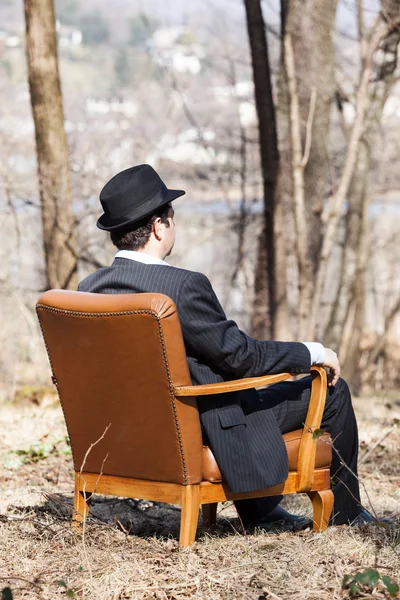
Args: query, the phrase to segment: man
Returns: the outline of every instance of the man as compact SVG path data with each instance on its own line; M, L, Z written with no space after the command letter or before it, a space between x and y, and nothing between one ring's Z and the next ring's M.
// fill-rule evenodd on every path
M329 368L327 400L321 426L330 432L341 458L334 452L331 471L334 484L334 519L336 524L374 520L361 506L357 475L357 456L358 446L357 427L348 387L340 377L340 365L335 352L317 343L258 341L243 333L233 321L227 319L209 281L203 274L170 266L164 259L171 253L175 239L174 211L170 202L186 193L181 190L169 190L150 165L139 165L119 173L108 182L101 192L100 199L104 212L97 224L100 229L110 232L112 241L118 249L113 265L98 270L80 283L79 291L103 293L129 293L152 292L164 293L173 299L178 309L193 385L282 372L308 373L313 362ZM259 392L254 390L197 398L205 441L210 445L229 488L234 492L249 491L273 486L285 480L288 472L287 456L281 433L301 428L305 420L310 396L311 377L307 377L295 382L278 384ZM302 524L301 518L291 515L278 505L280 497L238 501L236 506L245 525L252 526L279 519Z

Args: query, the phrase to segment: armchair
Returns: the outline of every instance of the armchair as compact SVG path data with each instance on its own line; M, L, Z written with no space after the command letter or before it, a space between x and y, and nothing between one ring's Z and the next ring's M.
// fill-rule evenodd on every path
M71 443L75 473L74 524L81 524L88 515L91 496L96 493L131 497L181 505L180 546L190 546L195 540L200 504L205 524L215 523L217 502L291 493L307 493L312 502L314 530L326 529L333 505L333 496L330 485L331 448L328 433L314 442L313 432L320 427L326 392L326 375L323 368L312 367L312 391L305 429L283 435L289 458L289 475L285 482L272 488L239 494L231 493L224 481L210 448L203 445L196 396L260 387L290 378L290 372L207 385L192 386L176 306L170 298L161 294L135 294L107 295L56 290L43 293L37 303L37 312L48 354L54 382L59 395Z

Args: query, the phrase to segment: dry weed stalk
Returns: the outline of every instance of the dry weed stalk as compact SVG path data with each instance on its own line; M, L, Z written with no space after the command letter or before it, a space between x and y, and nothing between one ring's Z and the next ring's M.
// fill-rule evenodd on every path
M105 436L107 432L111 425L111 423L109 423L102 434L95 442L91 443L85 454L79 471L80 477L84 483L83 488L83 494L86 500L86 485L87 483L85 479L82 475L84 467L86 463L88 457L94 446L98 444ZM85 506L83 518L82 531L82 547L85 559L89 573L91 582L93 580L93 575L91 566L89 558L86 549L85 541L86 525L86 503L85 501ZM96 482L94 491L91 493L90 497L91 499L95 491L98 483L103 472L104 465L108 457L108 452L102 462L101 468Z
M335 442L339 435L334 440L330 439L325 439L321 436L326 431L322 429L313 431L310 427L307 426L309 432L313 434L316 443L319 438L322 443L329 444L339 458L341 467L346 468L357 480L362 487L367 498L374 517L379 521L376 511L364 482L354 472L347 464L342 457L340 453L335 446ZM352 493L346 484L338 477L337 480L344 485L355 501L363 508L362 504ZM369 454L372 454L372 451L396 428L395 424L373 448ZM332 479L337 476L338 471L331 476ZM306 428L306 423L302 425Z

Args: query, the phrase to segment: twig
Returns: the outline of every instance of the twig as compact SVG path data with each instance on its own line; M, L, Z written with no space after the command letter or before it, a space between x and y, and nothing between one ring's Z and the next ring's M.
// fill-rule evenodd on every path
M44 523L37 519L28 516L22 517L11 516L0 514L0 522L17 521L28 521L34 524L49 530L54 534L56 533L52 527L48 524Z
M334 567L336 572L341 579L343 579L344 575L342 570L339 564L335 561Z
M80 475L82 475L84 465L85 465L87 458L94 446L98 444L104 437L111 425L111 423L109 423L106 427L102 435L93 443L91 443L89 447L84 456L84 458L80 468ZM104 458L102 465L104 465Z
M263 587L263 592L267 593L267 598L270 600L282 600L282 598L278 596L268 589L269 588Z
M230 571L234 569L240 570L244 567L250 566L263 565L265 566L265 560L261 560L259 561L253 561L241 563L238 565L234 564L228 567L222 569L218 569L218 571L214 571L215 574L219 574L221 573Z
M62 500L60 499L60 495L47 492L44 490L38 490L38 494L39 492L48 502L53 504L53 508L57 514L57 517L61 519L66 520L67 516L66 518L59 510L58 511L57 504L62 506L70 511L71 510L71 506Z
M80 468L80 477L84 483L82 492L86 503L87 502L86 495L86 485L87 483L82 474L84 466L89 455L94 446L98 444L105 436L107 432L111 425L111 421L106 428L101 436L93 443L91 443L89 447L84 456L84 458ZM93 575L91 567L89 558L86 550L85 541L86 522L86 518L83 519L82 536L82 544L83 552L86 560L91 582L93 579ZM103 460L98 478L97 478L95 486L96 486L102 474L104 464L108 456L108 452L106 456ZM83 516L86 517L86 512L84 508L85 515Z
M330 444L332 448L340 459L340 464L344 467L356 478L359 483L363 488L374 516L378 520L377 514L375 510L368 492L364 483L354 472L347 464L343 459L341 455L334 445L334 441L328 442L330 441L321 440L324 442ZM340 478L337 478L346 488L359 505L363 507L362 503L356 499L348 487Z
M360 47L360 54L362 69L364 66L366 53L367 51L367 38L365 34L365 29L363 5L363 0L357 0L357 9L356 7L357 17L358 35Z
M109 455L109 453L107 453L102 462L102 463L99 474L96 480L92 494L92 496L95 492L100 479L103 473L103 471L104 465Z
M130 526L129 530L126 529L118 518L115 517L114 520L115 524L127 535L129 535L132 529L132 521L130 521Z
M42 591L42 587L36 583L27 579L17 576L9 576L5 577L0 577L0 580L6 581L15 580L22 581L31 585L37 588L41 591Z
M243 535L246 536L247 534L246 530L243 523L242 519L239 514L240 513L236 513L238 514L238 518L241 526Z
M309 158L311 146L312 132L312 128L315 110L317 91L315 87L313 87L310 100L310 107L307 121L305 147L303 157L300 165L304 168L307 164Z
M377 514L375 510L371 500L367 489L364 483L354 472L347 464L342 457L340 453L335 446L334 443L340 434L340 432L333 441L332 439L327 440L321 437L317 438L323 443L326 443L331 446L333 450L337 455L339 457L341 466L346 468L357 480L362 487L365 493L374 516L378 520ZM333 477L337 477L338 481L343 484L355 501L362 507L363 507L362 503L356 498L348 487L336 474L340 470L338 469L334 475L333 473ZM312 432L311 428L308 429Z
M351 496L355 501L361 508L364 508L363 504L356 498L346 483L339 477L337 477L337 481L341 483L347 490ZM369 502L373 513L377 520L378 520L378 518L371 502L369 496L368 498ZM366 491L367 497L368 495ZM364 489L365 491L365 486Z
M169 590L173 590L177 589L184 588L196 585L196 586L200 585L201 581L200 577L196 577L187 582L178 583L163 585L158 584L153 586L149 586L145 585L132 587L130 591L135 592L141 591L143 590L147 592L149 590L163 590L161 591Z
M226 517L222 517L222 518L231 528L234 533L238 533L237 529L233 526L232 522L227 518ZM242 529L242 534L245 538L247 535L247 533L243 525L241 518L238 516Z
M378 440L366 453L363 457L359 459L358 464L359 466L365 462L374 451L397 427L396 425L393 425L389 430L385 432L385 434L381 436Z

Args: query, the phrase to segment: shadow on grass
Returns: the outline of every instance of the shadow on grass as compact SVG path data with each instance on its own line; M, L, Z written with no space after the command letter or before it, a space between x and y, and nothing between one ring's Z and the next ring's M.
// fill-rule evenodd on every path
M126 498L95 496L92 503L89 516L87 520L87 532L103 528L121 531L128 536L135 536L139 538L150 538L155 536L162 539L168 538L178 540L179 534L181 513L180 508L169 504ZM35 521L38 526L51 528L54 524L63 525L68 525L72 522L73 504L73 499L71 495L55 494L50 494L43 492L44 503L28 507L8 507L11 512ZM353 532L357 533L363 540L370 540L380 547L400 548L400 518L391 526L380 526L373 523L352 527ZM217 517L216 526L211 529L205 529L200 516L196 539L200 540L205 532L219 538L236 535L244 535L239 519L225 516L223 507L221 512ZM294 534L298 533L302 536L312 535L312 531L308 530L300 532L296 532L285 526L281 527L276 524L271 524L265 527L266 533L275 534L290 531Z
M103 526L122 531L126 534L143 538L154 537L179 539L179 535L181 511L179 507L169 504L126 498L95 496L92 502L89 515L87 521L88 529L98 526ZM68 524L72 522L73 504L73 497L68 495L43 493L45 499L44 503L28 507L8 507L13 514L25 515L46 526L56 522ZM243 534L242 529L238 518L230 518L222 515L217 517L216 526L211 529L205 529L200 516L196 539L201 538L204 532L208 532L214 536L223 537L230 535Z

